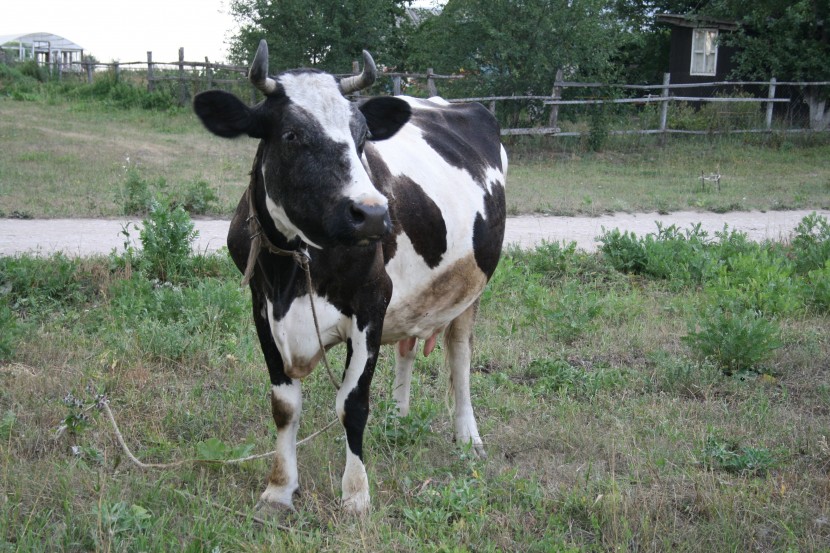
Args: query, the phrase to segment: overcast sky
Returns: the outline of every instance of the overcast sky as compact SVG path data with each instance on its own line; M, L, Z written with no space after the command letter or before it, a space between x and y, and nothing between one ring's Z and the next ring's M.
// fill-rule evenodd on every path
M235 33L235 23L229 12L229 0L0 0L0 36L41 32L53 33L73 41L102 62L117 60L123 62L146 61L147 51L152 51L154 61L174 61L178 59L178 49L183 46L187 61L202 61L206 55L213 62L227 59L227 41ZM429 6L437 2L433 0L417 0L416 5Z

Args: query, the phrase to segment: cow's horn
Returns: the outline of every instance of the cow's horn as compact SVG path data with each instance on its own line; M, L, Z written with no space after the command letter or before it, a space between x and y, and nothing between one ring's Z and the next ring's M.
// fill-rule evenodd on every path
M375 82L377 75L377 71L375 63L369 51L363 50L364 67L362 73L356 76L348 77L341 79L339 84L341 92L345 95L360 90L367 88Z
M277 89L277 85L276 81L268 76L268 47L265 39L261 39L257 51L249 71L249 79L256 88L267 95L274 93Z

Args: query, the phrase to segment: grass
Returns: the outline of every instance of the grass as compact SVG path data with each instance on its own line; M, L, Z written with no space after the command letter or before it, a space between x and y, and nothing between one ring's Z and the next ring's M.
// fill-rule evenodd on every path
M534 212L563 215L689 210L722 211L760 209L830 208L830 141L825 137L789 137L776 135L759 137L673 137L661 148L655 138L610 138L601 153L588 152L584 144L571 138L511 139L507 145L510 157L508 211L513 214ZM0 96L0 114L4 122L0 132L0 216L61 217L107 217L123 215L124 189L132 179L159 184L173 194L201 181L218 197L209 214L229 217L244 188L256 145L253 139L223 140L207 133L189 110L160 111L114 108L95 102L66 101L54 96L47 101L17 101ZM722 173L722 190L700 190L699 174Z
M699 359L684 337L715 296L741 289L738 276L701 286L697 280L615 269L621 255L587 254L567 245L547 244L535 252L508 251L483 299L477 330L472 383L474 402L489 456L484 462L451 443L452 425L445 408L446 377L439 354L417 360L411 415L395 418L391 401L393 351L383 349L374 382L366 448L373 510L364 520L343 516L338 506L345 442L335 427L299 449L301 494L295 502L299 512L279 521L280 527L260 527L250 518L269 468L266 460L231 466L193 466L146 472L134 468L121 453L104 418L91 406L105 392L132 449L147 462L273 449L275 433L267 398L268 380L250 321L248 292L237 290L238 275L225 254L189 258L186 277L171 285L125 269L123 256L88 258L0 258L0 301L12 314L0 320L9 339L0 372L0 550L70 550L413 551L608 551L612 550L689 551L822 551L830 541L828 469L830 465L830 312L810 302L808 274L827 279L810 266L790 273L793 308L767 318L781 330L782 342L756 368L729 375L706 357ZM649 242L647 257L660 256L660 245L685 256L706 255L694 265L717 271L719 259L752 254L774 267L773 258L794 267L824 248L824 238L738 251L739 239L686 251L676 235ZM305 381L300 438L333 420L334 392L322 369ZM330 352L332 364L342 366L346 353L340 347Z

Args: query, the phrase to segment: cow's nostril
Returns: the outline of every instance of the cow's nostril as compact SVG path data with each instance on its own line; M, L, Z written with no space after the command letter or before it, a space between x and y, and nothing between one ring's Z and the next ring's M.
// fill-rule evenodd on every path
M361 208L359 204L352 204L350 208L350 213L353 220L356 224L360 224L366 221L366 212Z
M358 202L352 202L348 209L348 215L352 226L357 237L362 238L376 239L384 235L388 232L389 224L389 217L388 208L384 205L370 204L366 204Z

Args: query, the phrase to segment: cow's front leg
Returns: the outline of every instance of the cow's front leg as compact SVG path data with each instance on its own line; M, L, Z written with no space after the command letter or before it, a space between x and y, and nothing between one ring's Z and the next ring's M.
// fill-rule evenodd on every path
M288 383L280 385L273 385L271 389L271 405L273 418L276 425L277 433L276 451L268 478L266 489L261 495L257 507L259 511L268 508L277 510L286 509L293 510L293 495L298 489L298 472L296 452L296 443L302 400L300 380L293 380Z
M361 329L357 323L353 321L351 337L347 341L347 364L343 382L336 396L336 408L338 416L345 429L346 441L346 462L342 482L342 496L343 508L348 512L359 514L367 513L370 507L369 484L363 460L363 436L369 413L369 390L380 345L380 329L373 329L370 324Z
M286 375L281 357L271 334L264 294L252 284L252 304L255 324L263 353L268 368L271 385L270 399L272 414L277 430L277 445L266 487L257 504L257 511L268 511L293 510L293 496L298 488L298 472L296 452L296 442L302 403L301 385L299 380L292 379Z

